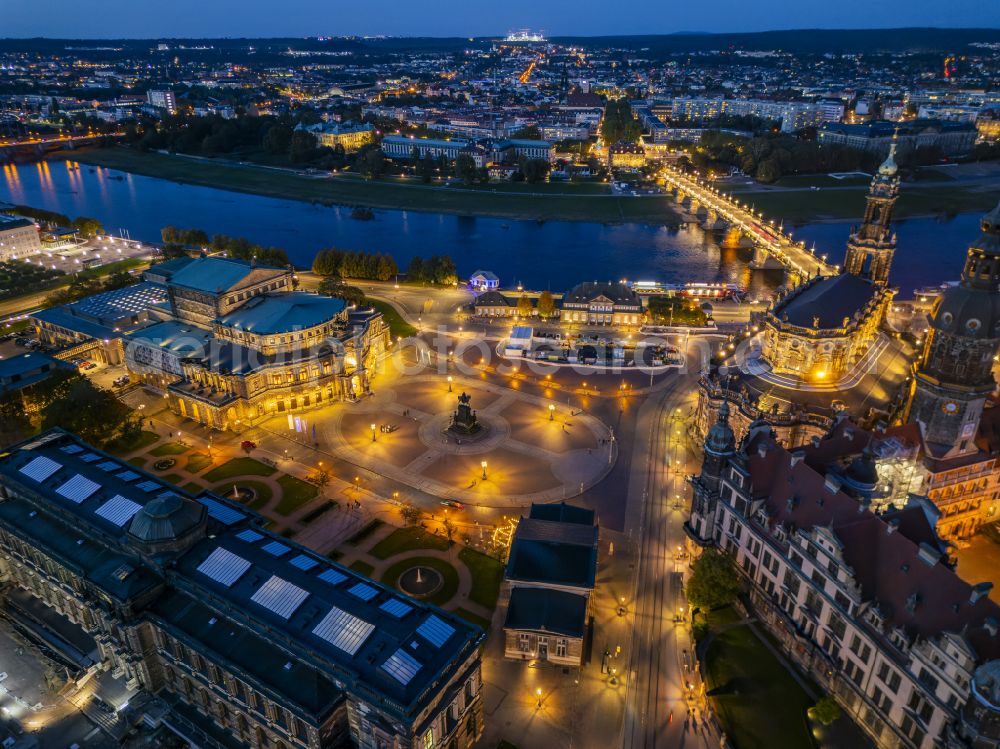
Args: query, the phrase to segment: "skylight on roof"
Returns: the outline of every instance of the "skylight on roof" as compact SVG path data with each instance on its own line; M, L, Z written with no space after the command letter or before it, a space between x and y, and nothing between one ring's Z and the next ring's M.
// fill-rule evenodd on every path
M281 557L282 556L290 551L290 547L277 541L271 541L261 547L264 551L277 557Z
M225 549L218 546L197 568L198 571L226 587L230 587L250 569L252 563Z
M348 590L349 593L365 601L369 601L377 595L378 590L372 586L362 582L357 583Z
M233 525L241 521L246 519L246 515L233 508L226 504L208 497L199 497L198 501L206 507L211 517L227 526Z
M317 636L325 640L344 652L353 657L375 629L374 625L334 606L312 631Z
M97 465L97 469L98 468L105 471L112 471L118 469L122 467L120 463L112 460L107 460Z
M292 583L274 575L257 590L251 598L252 601L266 608L280 617L287 620L299 607L309 595L308 591L302 589Z
M246 542L251 543L261 540L265 536L253 530L247 529L237 534L236 537L241 540Z
M155 482L150 480L146 480L135 485L137 488L145 492L153 492L158 490L162 487Z
M87 463L91 463L101 458L99 454L91 452L80 456L80 460L81 460Z
M318 562L314 559L304 554L300 554L289 561L291 565L305 571L309 570L317 566Z
M417 633L433 645L439 648L443 646L455 631L454 627L448 624L435 615L431 613L417 629Z
M117 478L123 481L129 482L141 477L139 476L141 475L131 470L127 470L120 473L114 474Z
M382 668L394 678L403 685L407 685L421 668L421 664L401 647L382 665Z
M381 604L379 609L393 616L398 619L400 619L413 610L412 606L396 598L391 598Z
M143 506L127 498L120 495L116 495L98 507L95 513L120 527L130 520Z
M76 454L83 451L84 448L82 446L75 444L68 444L60 448L61 451L68 454Z
M63 466L45 456L38 456L25 465L20 468L19 472L32 479L40 483L49 477Z
M332 568L331 569L327 569L318 575L318 578L332 585L336 585L348 579L348 576Z
M81 503L89 497L100 488L99 484L79 474L76 474L56 490L56 493L77 504Z

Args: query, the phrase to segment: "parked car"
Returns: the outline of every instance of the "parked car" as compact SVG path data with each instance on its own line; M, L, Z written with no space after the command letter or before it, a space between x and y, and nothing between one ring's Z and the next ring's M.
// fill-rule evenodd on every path
M444 499L446 500L441 500L441 504L450 507L458 509L464 509L464 504L455 500Z
M113 386L120 387L130 383L130 378L128 374L120 376L113 381Z

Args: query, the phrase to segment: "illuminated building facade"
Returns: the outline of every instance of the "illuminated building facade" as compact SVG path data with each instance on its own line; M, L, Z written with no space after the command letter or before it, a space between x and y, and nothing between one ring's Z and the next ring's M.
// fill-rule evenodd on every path
M92 447L61 430L49 431L0 455L0 582L63 616L95 642L100 661L93 670L108 669L132 688L155 694L172 709L162 722L195 745L281 749L322 749L349 745L370 749L424 749L428 747L471 748L483 731L480 660L483 631L454 615L404 596L264 529L261 517L206 491L197 497Z
M13 260L19 260L42 252L42 248L38 229L32 220L0 214L0 262L7 262Z
M356 398L368 390L370 378L389 344L388 328L375 310L356 310L340 299L292 290L292 270L258 267L231 259L210 257L184 261L174 268L153 268L169 293L160 320L125 337L125 358L128 369L141 382L162 392L174 412L218 429L237 429L281 413L298 411L324 403Z

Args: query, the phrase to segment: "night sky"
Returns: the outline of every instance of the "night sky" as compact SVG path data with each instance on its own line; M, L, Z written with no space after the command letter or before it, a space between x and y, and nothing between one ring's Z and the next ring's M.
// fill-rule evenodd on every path
M207 37L252 37L381 34L405 36L489 36L520 28L532 28L553 35L650 34L696 31L724 32L800 28L878 28L912 26L964 27L1000 27L1000 0L744 0L714 0L708 3L672 0L628 0L621 4L602 0L504 0L498 3L479 0L384 0L377 2L338 0L171 0L167 3L150 3L133 0L6 0L0 3L0 37L108 38Z

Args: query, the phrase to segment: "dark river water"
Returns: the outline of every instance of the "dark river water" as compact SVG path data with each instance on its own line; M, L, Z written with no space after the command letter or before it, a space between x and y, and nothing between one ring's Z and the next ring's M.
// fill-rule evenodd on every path
M596 223L479 218L407 211L377 210L372 221L352 220L349 209L238 193L186 184L60 161L4 167L0 179L0 200L53 210L73 217L84 215L100 219L111 233L127 232L132 238L159 242L161 227L168 225L246 237L257 243L284 248L295 264L308 267L316 250L327 247L391 253L403 269L413 255L451 254L463 276L480 269L496 272L505 287L521 283L530 288L564 290L584 280L654 280L662 282L717 281L741 283L755 296L767 296L781 281L781 273L749 271L750 250L736 248L723 232L706 232L694 226L671 227L641 224L607 225ZM899 244L891 279L906 299L915 288L958 278L967 245L978 236L979 214L963 214L949 220L915 219L898 223ZM799 226L793 234L837 262L841 262L850 222Z

